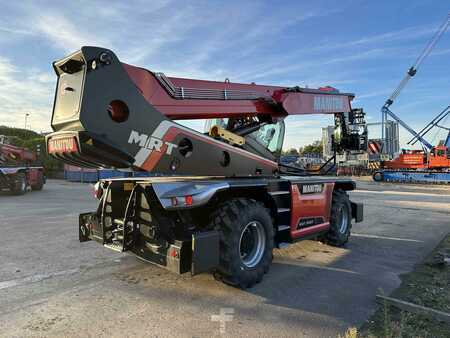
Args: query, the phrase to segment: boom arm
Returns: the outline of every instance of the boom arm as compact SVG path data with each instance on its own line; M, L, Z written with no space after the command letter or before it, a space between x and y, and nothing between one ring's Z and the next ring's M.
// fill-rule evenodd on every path
M385 116L389 115L391 117L401 125L409 132L413 135L413 139L420 141L424 146L431 150L433 146L429 143L423 138L422 132L418 133L416 132L388 108L393 104L395 100L400 94L412 77L416 75L418 69L423 62L430 53L439 40L445 32L450 24L450 12L445 21L439 28L422 52L418 57L415 62L408 70L405 76L391 95L386 101L382 108L383 120L384 122ZM383 121L382 130L382 137L384 140L384 123Z
M395 100L399 95L411 78L415 76L419 67L430 53L447 29L450 24L450 12L446 19L436 32L435 34L418 57L413 65L410 67L405 76L391 95L386 101L384 106L389 107Z
M409 132L413 135L413 137L417 139L426 147L430 150L434 147L428 142L418 133L402 120L388 108L384 106L383 111L383 112L387 114L393 118L396 121Z
M122 64L128 75L147 101L167 117L172 120L193 119L205 119L255 115L267 115L275 118L290 115L319 114L332 114L342 112L347 112L351 110L350 102L353 98L354 94L342 93L335 89L330 87L318 89L310 89L297 87L291 88L251 84L233 83L227 81L221 82L179 78L167 77L162 73L154 73L138 67Z
M36 155L35 153L24 148L18 147L12 145L4 144L0 144L0 165L16 165L20 163L31 162L36 161Z
M266 156L231 145L177 124L173 120L189 119L234 118L239 119L239 131L260 125L276 123L289 115L350 113L353 94L341 93L333 88L308 89L296 87L292 88L259 85L172 78L140 68L121 63L112 51L95 47L84 47L79 51L53 64L58 77L52 121L53 133L47 137L48 152L68 163L91 167L104 167L133 168L165 174L225 175L271 175L279 171L275 156Z
M450 113L450 106L448 106L435 117L418 133L422 139L423 141L423 137L427 134L435 127L448 130L449 129L445 127L438 124L447 117ZM419 139L415 136L407 143L414 145ZM447 146L447 141L446 144Z

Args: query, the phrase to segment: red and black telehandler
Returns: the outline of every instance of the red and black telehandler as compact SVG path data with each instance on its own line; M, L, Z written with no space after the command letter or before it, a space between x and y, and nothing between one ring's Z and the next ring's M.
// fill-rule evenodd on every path
M67 163L85 167L104 167L130 169L149 174L139 177L103 180L97 183L98 207L96 211L79 215L79 241L94 240L111 249L131 252L147 261L158 264L178 273L212 271L224 282L244 288L261 281L272 262L272 249L301 239L318 238L339 247L348 241L353 219L359 223L363 218L363 205L350 201L346 191L355 189L355 183L349 179L312 175L299 169L278 163L284 137L284 118L291 115L318 114L334 114L336 123L335 150L366 148L364 137L355 132L349 121L363 113L361 109L352 109L351 102L354 96L329 87L314 89L198 80L171 77L120 62L111 50L95 47L84 48L52 64L58 77L52 120L53 133L46 137L48 153ZM174 122L183 119L207 119L209 128L204 134Z
M33 190L42 190L45 183L45 179L44 168L37 161L37 157L36 153L27 149L4 143L0 143L0 190L8 190L16 195L22 195L26 193L28 186Z

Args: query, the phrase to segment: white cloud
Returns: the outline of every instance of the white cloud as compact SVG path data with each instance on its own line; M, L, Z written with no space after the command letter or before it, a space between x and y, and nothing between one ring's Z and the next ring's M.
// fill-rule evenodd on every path
M32 34L29 30L13 28L12 27L8 27L0 26L0 31L3 32L14 34L26 35L30 35Z
M379 72L379 66L370 66L369 62L382 58L408 57L422 46L411 44L433 33L436 27L431 24L382 33L384 26L376 27L379 34L365 35L355 30L350 39L331 40L338 35L335 31L318 36L327 36L327 40L321 40L314 34L305 42L304 36L311 33L293 34L318 21L334 12L321 9L304 2L294 11L288 6L271 7L270 13L262 2L242 2L237 5L205 2L200 6L194 4L164 0L118 2L81 0L77 2L68 2L63 6L50 6L34 2L14 5L16 16L4 17L0 26L0 40L16 44L16 50L26 50L24 43L30 42L48 50L54 60L85 45L98 45L113 49L122 61L142 66L174 76L222 80L227 77L234 81L250 82L255 81L287 86L294 85L314 87L325 85L361 90L364 94L356 96L359 102L389 94L389 90L374 87L370 82L374 74L361 74L369 69ZM15 61L11 52L8 58L0 58L0 124L5 123L21 126L24 112L31 112L31 122L35 128L48 130L56 78L50 68L32 69L23 67ZM322 116L313 121L300 116L298 120L288 120L286 144L296 147L310 143L321 136L320 128L333 122ZM449 49L436 49L432 55L445 55L449 53ZM186 122L197 129L202 127L202 122ZM369 64L358 68L353 66L356 62Z
M359 37L352 40L348 40L332 43L328 41L323 41L310 49L311 52L323 52L327 50L336 50L340 49L344 50L353 47L371 45L385 45L393 42L398 43L402 41L406 41L415 39L430 35L436 31L436 27L433 25L427 25L425 26L416 26L394 31L363 37Z
M65 16L64 13L56 12L44 11L44 13L36 16L30 26L35 33L37 35L46 39L51 45L60 49L67 53L68 53L78 50L81 46L90 45L110 46L111 42L95 32L89 32L88 27L84 27L76 24Z
M388 89L382 89L384 90L379 90L366 93L358 94L354 101L352 102L358 102L358 101L370 98L379 97L387 97L390 93L391 95L392 90Z
M53 99L54 81L51 81L46 73L37 72L34 70L26 71L20 70L12 64L11 60L1 57L0 58L0 125L20 127L24 126L24 117L26 113L30 113L28 124L34 129L40 131L46 131L50 130L51 105Z

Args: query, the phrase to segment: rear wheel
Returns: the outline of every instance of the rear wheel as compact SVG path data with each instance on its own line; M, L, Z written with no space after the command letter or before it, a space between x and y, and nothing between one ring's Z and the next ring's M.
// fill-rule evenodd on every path
M330 244L336 246L342 246L346 244L350 236L351 228L351 204L348 196L346 192L342 190L335 190L333 193L330 221L330 227L329 231L326 236L326 241Z
M27 182L25 173L17 173L15 176L15 178L11 188L11 191L16 195L21 195L25 194L27 186Z
M261 281L264 274L268 272L272 260L273 240L274 233L272 221L269 213L262 203L248 199L241 198L228 201L220 205L214 213L212 217L211 226L220 232L220 262L217 272L221 279L226 283L243 288L248 288Z

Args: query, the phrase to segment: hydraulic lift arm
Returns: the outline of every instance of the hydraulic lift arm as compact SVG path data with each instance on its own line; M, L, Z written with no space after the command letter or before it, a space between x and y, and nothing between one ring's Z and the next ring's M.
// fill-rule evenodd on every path
M12 145L4 144L0 144L0 165L15 164L20 163L31 162L36 160L36 155L35 153L24 148L18 147Z
M320 114L348 114L352 112L351 101L355 95L341 92L331 87L312 89L296 87L290 88L271 86L174 78L122 63L111 50L95 47L84 47L80 50L53 64L58 77L58 81L51 125L55 132L47 136L48 153L66 162L86 167L103 167L132 168L160 174L226 176L273 175L279 171L277 160L284 135L283 119L289 115ZM207 135L196 132L177 123L173 120L192 119L208 119L229 118L227 132L244 138L244 144L229 142L232 138L221 138L221 134ZM278 126L259 138L264 147L260 147L249 136L268 125ZM270 151L266 149L271 142L279 144Z
M450 12L446 18L446 19L433 36L415 62L408 70L406 74L397 87L381 108L382 114L382 137L384 140L384 122L387 118L388 115L405 128L409 132L413 135L413 139L408 143L413 142L420 141L423 146L430 150L434 147L422 137L426 134L421 133L425 130L418 133L402 120L394 113L390 109L391 106L410 80L416 75L418 69L423 62L446 31L450 23Z

